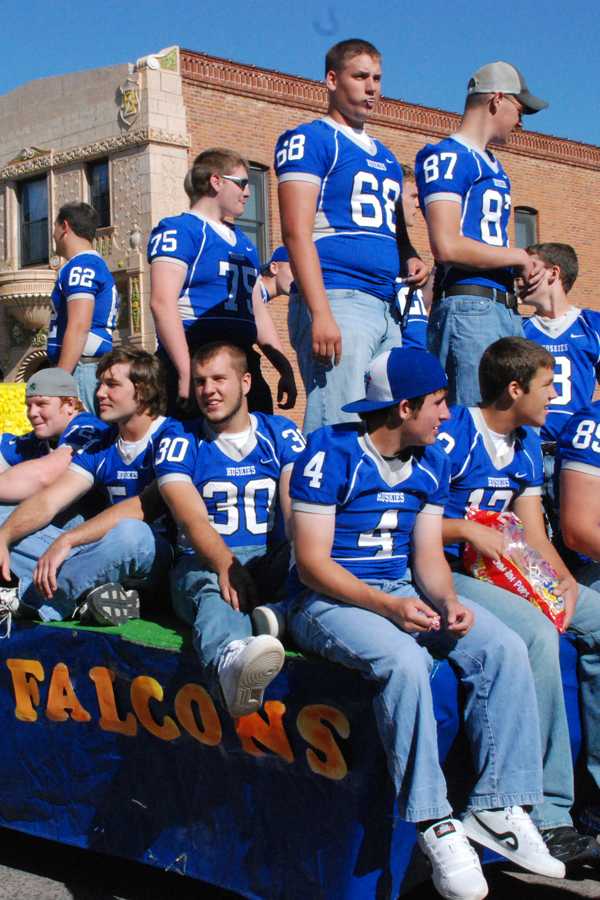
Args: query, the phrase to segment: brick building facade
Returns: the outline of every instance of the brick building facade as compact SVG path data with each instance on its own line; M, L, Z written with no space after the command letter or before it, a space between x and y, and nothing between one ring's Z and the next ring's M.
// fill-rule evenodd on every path
M111 263L123 283L127 309L122 317L121 335L152 348L154 337L148 306L150 278L142 252L151 226L160 216L180 212L185 198L174 182L182 175L187 147L190 157L209 146L232 146L250 160L257 193L254 231L265 254L281 240L272 152L277 137L284 129L324 113L327 92L321 83L171 47L134 65L101 70L103 96L91 98L106 112L113 105L111 124L92 120L89 95L93 71L24 85L30 103L40 92L47 96L61 89L53 105L53 129L27 119L23 110L0 140L0 222L0 306L5 301L11 276L29 277L34 271L19 267L15 220L20 180L47 171L54 195L62 183L60 200L87 198L84 178L77 170L96 157L108 156L112 207L123 221L112 223L107 244ZM577 304L600 308L595 287L600 271L600 153L598 147L526 131L514 135L499 152L512 180L512 199L525 229L533 229L538 240L572 242L580 255L581 274L571 296ZM401 161L411 163L422 144L437 140L456 129L459 117L448 113L384 97L371 120L370 131L393 150ZM0 319L0 362L12 378L23 374L26 354L12 353L7 369L7 342ZM139 114L133 127L123 122L123 93L128 87ZM287 336L285 299L278 299L270 307L282 336ZM78 104L90 120L85 145L72 123ZM413 240L425 259L430 259L424 223L418 224ZM13 109L15 92L0 99L0 123ZM30 149L23 159L14 159L14 147L26 143L18 133L21 124ZM37 267L43 293L54 276L50 270ZM301 421L304 401L300 398L294 417ZM63 121L63 133L56 133L56 121ZM516 241L513 218L511 241ZM48 220L56 209L56 196Z

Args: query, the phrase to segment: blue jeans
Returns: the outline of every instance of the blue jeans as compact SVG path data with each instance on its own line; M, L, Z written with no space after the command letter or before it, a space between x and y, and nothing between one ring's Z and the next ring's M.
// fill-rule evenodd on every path
M79 393L79 398L90 413L97 414L96 397L96 391L98 387L98 383L96 375L97 363L85 363L79 362L73 372L73 376L77 384Z
M193 628L193 644L208 682L213 689L217 688L217 668L220 656L225 647L233 640L244 639L252 636L252 624L250 615L236 610L225 601L221 594L216 573L204 568L196 555L185 555L180 558L171 572L171 596L176 615ZM236 558L243 564L255 557L264 555L265 548L248 546L234 548Z
M506 629L491 615L468 601L464 603L475 611L475 622L470 632L458 640L447 633L410 635L383 617L309 591L297 598L287 617L292 635L301 648L360 672L376 684L374 712L390 773L396 789L400 814L407 821L417 822L446 816L450 813L445 780L439 763L435 721L429 676L433 655L449 659L465 690L464 721L473 756L477 779L469 798L469 808L480 809L539 803L542 797L541 755L535 693L525 645L510 629ZM408 580L369 583L395 596L414 596L418 592Z
M307 397L303 432L309 433L319 427L347 421L358 421L358 415L341 412L341 407L346 403L363 398L365 392L364 373L375 356L402 344L402 334L395 310L391 304L369 294L354 290L329 290L327 294L333 315L342 335L342 358L338 366L319 362L313 358L310 315L302 297L295 293L289 298L288 325L291 344L296 352L300 371Z
M44 598L34 588L32 577L39 558L64 531L52 524L22 539L11 547L11 570L19 579L19 597L22 603L35 610L42 621L58 621L72 617L81 597L94 587L107 582L118 582L127 587L142 587L151 589L153 584L159 584L162 576L171 563L172 551L167 541L154 533L146 523L135 520L123 519L100 540L73 549L60 567L57 579L57 588L51 601Z
M479 363L486 348L495 341L503 337L512 336L524 337L520 315L507 308L502 304L492 299L473 296L453 296L440 299L431 306L428 329L428 349L438 357L448 376L448 403L474 407L481 399L478 374Z
M536 689L540 723L543 760L544 801L532 811L537 827L546 828L572 824L570 811L574 798L573 774L570 756L569 735L562 688L557 630L540 611L514 594L461 573L454 573L454 582L457 591L487 609L522 638L527 646ZM581 712L584 728L587 767L595 784L600 787L600 594L581 585L574 616L569 631L576 635L581 677ZM597 575L600 587L600 566Z

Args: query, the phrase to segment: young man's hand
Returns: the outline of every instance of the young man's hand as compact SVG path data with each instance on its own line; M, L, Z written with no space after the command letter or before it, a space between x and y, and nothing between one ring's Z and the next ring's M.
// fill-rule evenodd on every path
M423 288L427 283L430 273L428 266L418 257L412 257L407 260L406 266L407 274L404 281L409 285L418 288Z
M569 576L562 579L556 592L558 596L563 598L565 605L565 617L563 629L566 631L570 624L574 614L579 590L578 584L573 576Z
M474 615L472 611L455 598L447 601L445 605L444 618L447 628L450 632L458 637L464 636L470 629L474 622Z
M312 323L312 350L315 357L326 362L330 362L333 356L334 365L338 365L342 356L342 337L338 326L333 316L329 313L314 313Z
M256 588L249 571L234 557L226 567L218 573L219 586L224 600L236 610L242 612L250 611L256 604Z
M33 580L37 591L47 599L51 599L57 587L57 572L71 550L68 534L62 535L53 542L45 553L39 558L33 574Z
M480 523L472 521L465 522L465 540L472 545L474 549L486 557L496 561L500 559L502 555L504 546L504 540L501 532Z
M388 608L387 617L405 631L409 633L417 632L421 633L440 630L440 615L426 603L417 597L409 597L389 596L390 603Z

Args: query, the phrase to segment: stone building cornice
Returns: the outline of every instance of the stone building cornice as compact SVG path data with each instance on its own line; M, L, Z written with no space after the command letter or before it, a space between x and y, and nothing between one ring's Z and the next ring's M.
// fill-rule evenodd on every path
M322 114L326 106L326 89L320 82L182 49L180 53L181 74L184 80L203 84L224 91L267 101L289 104ZM600 171L600 147L535 132L526 131L512 134L505 148L513 153ZM404 131L417 132L438 139L456 130L460 121L460 116L446 111L383 97L370 121L375 124L396 127Z
M39 152L35 155L30 155L27 150L23 152L23 159L11 162L0 170L0 182L37 174L48 170L81 161L86 161L134 147L149 144L164 144L188 148L190 144L189 135L174 134L152 127L148 127L99 140L89 144L58 151L52 150Z

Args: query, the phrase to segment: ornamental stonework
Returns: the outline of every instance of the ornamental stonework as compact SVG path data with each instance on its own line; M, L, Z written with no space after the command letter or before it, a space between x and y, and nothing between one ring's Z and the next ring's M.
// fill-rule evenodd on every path
M54 207L56 212L64 203L81 201L83 198L83 171L81 166L79 165L54 171Z
M124 150L152 143L162 144L188 148L190 143L189 135L173 133L157 128L143 128L106 138L86 145L74 147L67 150L46 153L40 156L22 161L12 162L0 170L0 182L48 171L52 166L57 167L77 162L84 162Z
M112 181L112 224L119 235L129 235L134 225L142 220L142 189L147 177L142 174L144 154L140 152L131 152L113 158L111 163Z
M6 256L6 197L5 190L0 187L0 264L5 260Z

